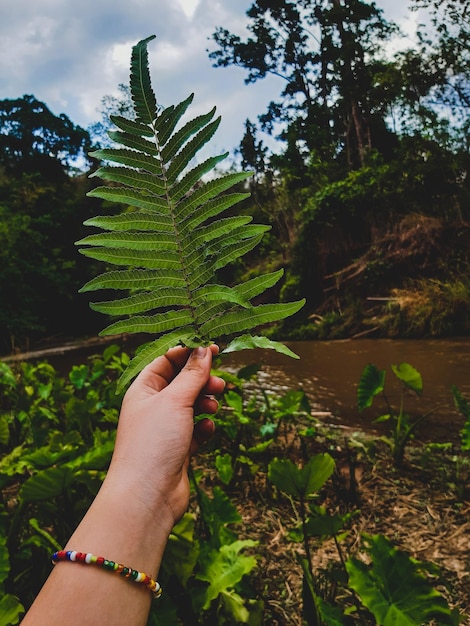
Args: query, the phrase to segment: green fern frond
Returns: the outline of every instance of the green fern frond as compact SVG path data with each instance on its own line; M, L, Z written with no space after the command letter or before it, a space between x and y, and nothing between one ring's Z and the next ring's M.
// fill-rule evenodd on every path
M149 362L177 344L193 347L227 339L257 326L280 320L297 312L304 305L303 301L254 306L250 301L275 285L283 274L282 270L261 276L232 287L217 284L216 272L256 247L269 227L250 223L251 216L220 217L223 212L248 197L247 193L229 191L249 177L249 173L229 173L204 182L203 177L211 173L226 154L211 157L193 166L196 156L217 130L221 118L214 118L216 108L185 123L180 123L193 99L193 94L175 106L159 108L151 84L148 63L147 46L153 36L138 43L132 50L130 83L135 119L110 116L116 128L108 134L120 147L96 150L93 157L108 162L93 174L109 184L97 187L87 195L126 205L127 209L118 215L98 216L87 220L85 224L105 231L86 236L78 242L82 254L119 268L109 270L89 281L80 291L119 290L124 292L123 297L92 303L91 308L107 315L121 318L107 326L100 334L147 333L157 337L139 349L121 378L117 387L121 390ZM227 350L257 347L271 348L295 356L282 344L248 334L233 340Z

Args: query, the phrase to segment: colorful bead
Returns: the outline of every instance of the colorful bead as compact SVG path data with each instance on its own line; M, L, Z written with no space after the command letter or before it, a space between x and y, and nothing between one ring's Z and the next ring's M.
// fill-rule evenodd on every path
M146 587L153 592L155 598L161 597L162 589L159 583L143 572L127 567L121 564L90 553L85 553L74 551L67 551L61 550L56 552L52 556L52 563L55 564L60 561L68 561L81 563L86 565L90 564L94 564L110 571L118 573L120 575Z

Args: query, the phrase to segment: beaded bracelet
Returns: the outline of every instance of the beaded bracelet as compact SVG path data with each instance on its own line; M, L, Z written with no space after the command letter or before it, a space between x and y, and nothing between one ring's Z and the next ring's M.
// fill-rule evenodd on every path
M56 552L52 556L52 563L55 564L61 561L66 561L77 562L85 564L95 564L107 570L115 573L136 583L141 584L151 590L155 598L161 597L162 589L159 583L146 574L125 566L121 564L90 553L84 553L82 552L61 550Z

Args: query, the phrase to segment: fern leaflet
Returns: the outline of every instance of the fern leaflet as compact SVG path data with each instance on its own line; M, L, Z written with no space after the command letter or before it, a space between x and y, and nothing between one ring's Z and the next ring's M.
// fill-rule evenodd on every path
M246 193L228 191L249 177L249 173L230 173L208 181L203 180L227 154L218 155L192 167L195 156L212 137L221 119L214 118L215 109L178 126L194 96L166 109L159 107L151 85L148 63L147 44L155 37L151 36L133 46L131 58L130 84L135 116L133 120L114 115L110 118L117 129L109 132L110 137L121 147L96 150L92 156L107 162L94 174L107 183L92 190L88 195L128 206L120 215L100 216L87 220L85 224L105 231L82 238L78 243L82 254L101 261L112 267L86 284L80 291L106 290L125 290L124 297L91 304L92 308L105 314L120 317L99 334L148 333L157 337L139 349L118 383L119 391L147 364L171 347L180 344L190 347L208 344L292 315L303 306L304 301L254 306L250 301L275 284L282 275L282 270L230 287L216 283L216 272L254 248L269 227L251 224L251 216L220 217L221 213L250 195ZM248 334L238 338L227 347L227 351L259 346L271 348L296 356L282 344Z

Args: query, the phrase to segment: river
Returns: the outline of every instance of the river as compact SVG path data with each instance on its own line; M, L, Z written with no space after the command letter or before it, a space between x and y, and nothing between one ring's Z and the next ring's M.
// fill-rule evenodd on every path
M314 414L327 423L358 428L369 431L379 430L372 420L384 411L384 403L377 397L372 408L367 410L361 415L357 409L356 400L357 384L365 364L371 363L386 371L385 391L392 406L399 407L402 387L393 374L390 365L406 362L414 366L421 374L423 381L423 394L419 399L411 392L405 393L404 406L413 416L433 411L417 435L424 441L457 441L464 419L455 409L450 389L452 384L456 385L462 394L470 401L470 337L459 339L413 340L361 339L326 341L286 342L301 359L296 360L268 350L244 352L227 355L224 366L233 371L248 363L264 363L258 378L263 385L274 392L292 388L302 388L309 397ZM386 424L379 427L383 433L388 428Z

